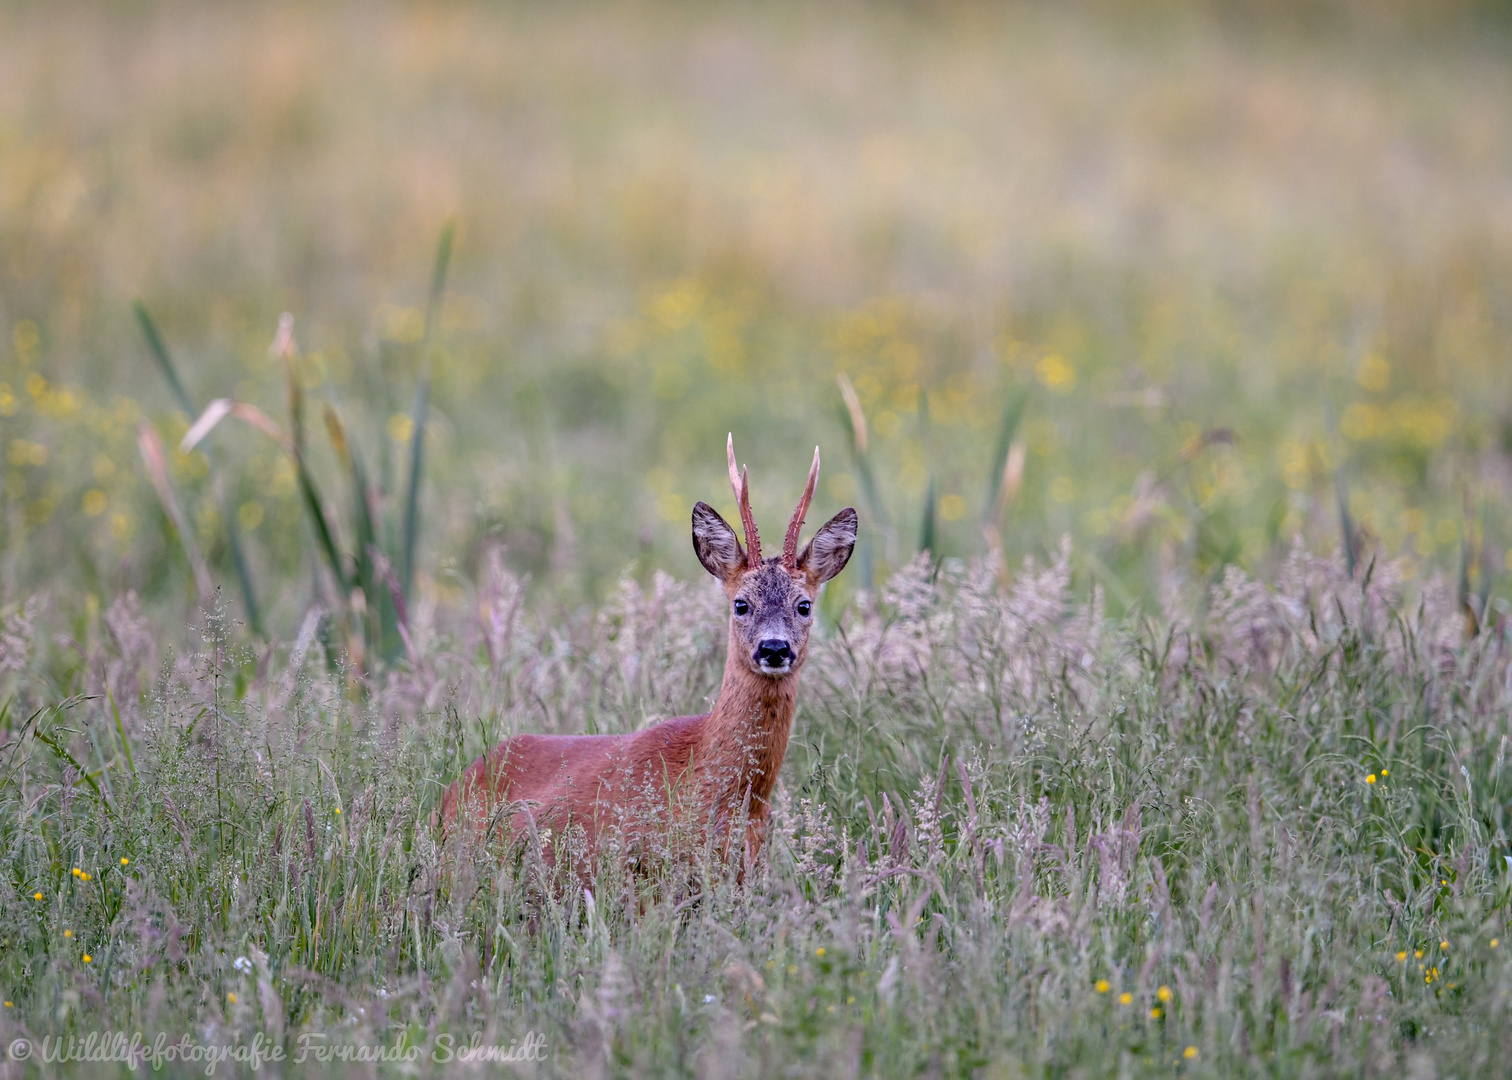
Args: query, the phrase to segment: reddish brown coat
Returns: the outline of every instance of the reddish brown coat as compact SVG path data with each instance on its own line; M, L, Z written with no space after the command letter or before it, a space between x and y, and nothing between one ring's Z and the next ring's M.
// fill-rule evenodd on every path
M711 827L721 851L759 851L770 809L770 798L784 760L796 705L797 671L778 679L750 672L732 646L715 708L708 714L672 718L632 734L587 736L517 735L474 762L442 798L441 820L449 826L462 812L478 836L520 837L534 824L560 836L574 824L582 825L588 842L583 854L595 855L605 835L617 835L626 849L644 845L648 829L659 836L670 831L676 817L697 836ZM744 838L729 838L730 822L746 811L749 831Z
M732 442L728 448L730 473L749 546L743 547L728 524L709 506L699 502L693 510L693 544L700 561L721 582L731 606L726 665L718 698L709 714L673 718L632 734L609 736L517 735L474 762L443 796L439 817L444 830L461 823L480 838L518 839L535 828L564 839L574 863L587 872L598 854L611 849L632 858L712 841L719 853L754 857L764 838L772 794L785 756L795 710L798 674L807 658L813 603L820 586L844 568L856 541L855 510L842 510L799 552L796 544L819 474L817 447L804 492L789 526L782 557L762 560L744 475L736 471ZM550 859L554 844L541 845Z

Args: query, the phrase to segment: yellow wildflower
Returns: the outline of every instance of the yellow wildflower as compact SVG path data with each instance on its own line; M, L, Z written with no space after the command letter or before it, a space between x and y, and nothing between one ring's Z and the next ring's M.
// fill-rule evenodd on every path
M122 867L129 865L130 860L126 857L120 857L120 863Z
M1157 991L1157 998L1163 1003L1169 1002L1172 997L1172 992L1169 987L1165 985L1161 985Z
M1094 985L1095 991L1100 994L1107 993L1110 988L1109 982L1105 979L1099 979Z
M1198 1055L1198 1049L1194 1046L1188 1045L1183 1052L1183 1057L1188 1060L1195 1059Z
M44 895L39 891L34 893L34 900L40 901L44 899Z
M88 964L92 963L92 956L86 952L82 957L83 963Z
M65 938L72 938L72 933L71 929L65 929L64 934Z
M1121 993L1119 996L1119 1003L1126 1006L1132 1003L1133 998L1132 993L1126 991Z
M1152 1019L1158 1019L1162 1017L1163 1013L1160 1007L1156 1006L1151 1009L1149 1014Z
M1407 954L1405 950L1402 950L1397 953L1397 961L1405 961L1407 957Z
M1373 785L1377 782L1377 778L1376 774L1372 773L1367 775L1366 782Z
M826 950L822 945L816 949L816 956L821 957L821 958L826 954Z
M237 1001L237 995L233 992L229 992L227 995L228 1002L234 1005Z

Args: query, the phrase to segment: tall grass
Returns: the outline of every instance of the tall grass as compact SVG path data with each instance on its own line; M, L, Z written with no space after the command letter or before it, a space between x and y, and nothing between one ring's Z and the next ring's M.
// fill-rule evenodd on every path
M1024 566L1005 589L998 566L917 560L819 640L809 664L768 853L742 884L706 863L693 897L607 872L589 893L550 878L530 848L509 857L435 835L428 816L440 789L474 753L514 730L622 730L709 702L721 668L723 605L713 587L625 581L600 614L563 624L524 605L521 584L494 555L474 585L468 619L425 628L410 662L388 671L356 702L310 641L290 659L238 648L222 614L206 615L192 651L155 656L156 640L124 599L69 644L10 614L7 662L22 671L0 809L10 895L1 914L7 1038L126 1026L246 1041L256 1032L293 1049L304 1032L351 1044L433 1043L441 1032L503 1046L533 1028L547 1036L547 1074L769 1075L786 1070L848 1074L1317 1075L1437 1068L1447 1075L1483 1075L1507 1049L1509 855L1505 826L1509 645L1504 629L1467 640L1452 583L1405 593L1396 564L1377 559L1357 576L1297 548L1269 586L1230 572L1192 621L1192 601L1120 624L1073 598L1069 551L1051 566Z

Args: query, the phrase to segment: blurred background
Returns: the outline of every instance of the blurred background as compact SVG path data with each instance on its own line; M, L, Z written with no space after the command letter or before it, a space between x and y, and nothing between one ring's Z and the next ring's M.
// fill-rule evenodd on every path
M1049 556L1069 534L1079 582L1100 584L1115 616L1176 581L1204 583L1232 562L1263 575L1298 537L1314 549L1385 553L1457 576L1478 612L1508 590L1512 475L1512 31L1496 4L1201 4L1143 4L11 4L0 10L0 602L42 591L88 610L129 588L158 613L180 617L203 602L206 578L264 633L290 638L313 600L364 607L465 603L479 562L492 548L555 604L591 605L623 574L701 576L688 540L691 503L703 498L734 519L723 448L731 430L770 546L779 538L817 442L825 465L810 529L848 503L861 509L865 544L828 601L832 611L924 548L937 558ZM183 436L214 398L256 407L234 411L185 451Z

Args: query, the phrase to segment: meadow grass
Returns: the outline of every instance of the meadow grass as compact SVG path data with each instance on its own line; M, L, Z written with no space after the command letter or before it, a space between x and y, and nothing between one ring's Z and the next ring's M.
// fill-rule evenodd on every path
M213 1043L423 1047L422 1072L442 1037L506 1046L540 1032L543 1075L1487 1075L1509 1050L1507 924L1512 878L1502 785L1512 696L1507 613L1512 525L1512 316L1495 285L1512 274L1512 110L1502 25L1477 6L1270 20L1241 5L816 9L709 5L192 7L154 5L0 9L0 689L1 1041L131 1028ZM610 862L590 893L551 877L538 850L494 851L437 836L429 819L441 791L477 753L515 731L618 732L709 707L723 662L725 602L690 558L687 513L699 497L733 517L720 448L732 428L761 522L785 520L815 441L825 450L816 517L855 503L862 542L824 598L767 854L740 879L707 859L634 878Z
M590 892L551 879L535 848L508 854L438 837L428 819L440 787L483 747L513 730L615 731L710 702L722 661L723 604L714 586L625 582L598 616L564 626L523 609L521 585L495 557L476 589L473 618L434 629L407 660L353 691L348 675L316 639L287 664L237 645L223 615L205 617L200 649L157 657L147 624L121 600L78 642L39 634L7 644L24 669L8 756L0 819L10 890L2 921L7 1039L118 1028L190 1033L205 1041L378 1046L403 1038L431 1053L440 1035L501 1045L542 1032L550 1075L1172 1075L1486 1074L1507 1048L1509 848L1504 828L1510 650L1501 630L1469 639L1454 587L1439 579L1409 598L1388 561L1358 569L1296 549L1269 587L1229 572L1196 622L1176 608L1117 625L1073 595L1069 560L1020 570L1005 587L1001 564L913 563L815 643L767 853L742 882L706 861L676 889L607 868Z

